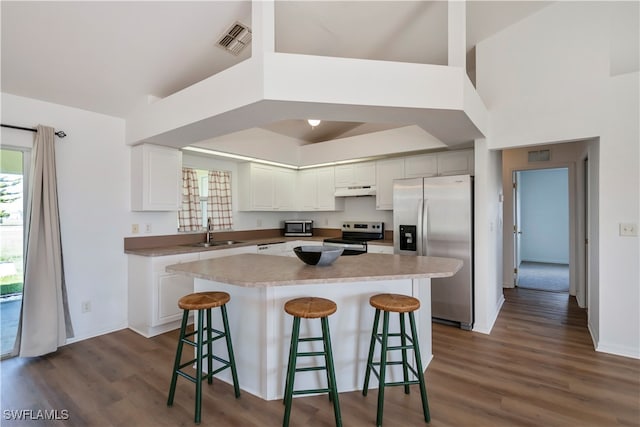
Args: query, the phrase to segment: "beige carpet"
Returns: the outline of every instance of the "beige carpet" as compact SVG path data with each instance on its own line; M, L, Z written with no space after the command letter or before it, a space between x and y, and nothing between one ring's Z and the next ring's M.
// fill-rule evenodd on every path
M530 289L542 290L556 292L568 292L569 288L569 268L568 264L539 263L535 262L523 261L520 266L518 272L518 287Z

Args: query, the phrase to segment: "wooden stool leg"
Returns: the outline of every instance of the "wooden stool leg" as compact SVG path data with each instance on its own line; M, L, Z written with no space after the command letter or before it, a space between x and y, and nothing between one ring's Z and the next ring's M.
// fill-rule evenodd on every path
M180 364L183 347L183 341L186 331L188 321L189 311L187 310L183 310L183 315L177 348L173 370L169 393L167 404L168 406L172 406L173 404L178 374L178 371Z
M197 342L196 351L196 386L195 409L195 423L200 425L201 417L201 405L202 383L202 373L203 339L204 310L198 310Z
M325 363L328 375L329 382L328 387L330 389L329 394L332 398L334 410L334 414L337 427L342 427L341 415L338 397L337 383L336 381L330 335L328 319L327 317L322 317L321 319L325 356Z
M368 390L368 388L372 366L374 352L379 322L380 314L380 310L376 309L375 313L373 326L370 344L366 370L365 375L365 379L362 394L366 397Z
M404 382L404 390L405 394L410 394L409 377L408 373L407 346L407 337L405 329L405 313L399 313L400 323L400 329L402 352L403 378Z
M227 348L228 352L229 360L234 386L234 392L236 398L240 397L240 390L236 367L235 360L232 343L230 330L227 315L226 304L221 306L221 311L222 317Z
M290 357L288 365L285 394L285 412L283 422L283 427L288 427L290 419L290 415L292 403L292 399L294 384L296 366L297 350L300 325L300 317L294 317L293 322L291 342L290 353Z
M409 317L413 343L417 369L421 395L422 402L423 408L424 418L426 422L430 422L430 414L426 389L423 366L422 368L421 358L418 341L418 337L416 327L414 316L414 312L410 312Z
M382 427L385 382L387 357L388 338L389 320L389 312L384 310L383 318L383 322L382 345L380 365L379 380L379 387L378 400L377 415L376 426Z

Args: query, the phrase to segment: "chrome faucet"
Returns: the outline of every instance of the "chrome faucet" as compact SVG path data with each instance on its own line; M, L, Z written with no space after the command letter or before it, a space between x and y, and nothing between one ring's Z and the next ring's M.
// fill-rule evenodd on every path
M207 220L207 226L206 239L206 243L209 244L211 243L211 235L212 219L210 216Z

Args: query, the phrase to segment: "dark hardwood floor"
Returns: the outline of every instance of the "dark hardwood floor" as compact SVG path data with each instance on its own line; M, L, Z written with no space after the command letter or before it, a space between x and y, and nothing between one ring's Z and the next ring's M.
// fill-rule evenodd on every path
M594 352L586 324L586 315L567 294L508 288L505 292L506 301L491 335L477 334L438 324L433 325L433 358L426 375L433 426L640 426L640 361ZM167 409L166 400L178 332L171 332L148 340L126 329L66 346L54 354L38 358L5 360L0 363L2 379L1 391L2 425L93 426L193 426L194 386L185 380L179 380L174 406ZM236 400L231 386L215 380L212 386L203 385L202 425L223 426L281 426L284 407L280 401L264 401L246 393ZM385 426L426 426L421 416L419 390L413 387L410 395L403 394L401 386L386 390ZM292 426L334 426L332 407L325 395L296 398L292 412ZM377 390L372 390L366 398L359 392L339 394L344 426L375 426ZM57 410L56 416L67 420L32 420L27 422L10 420L11 411L32 410L30 417L37 418L39 410Z

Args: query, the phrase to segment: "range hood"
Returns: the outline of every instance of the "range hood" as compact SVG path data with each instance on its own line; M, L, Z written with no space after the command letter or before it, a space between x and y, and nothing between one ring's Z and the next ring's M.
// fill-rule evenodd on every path
M376 196L376 186L354 186L352 187L346 187L336 188L334 195L336 197L346 197L369 196Z

